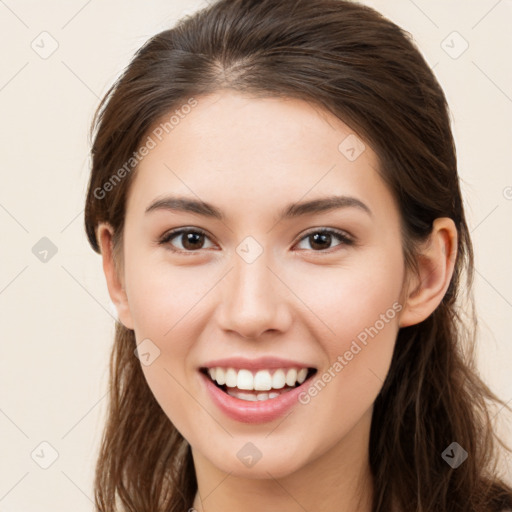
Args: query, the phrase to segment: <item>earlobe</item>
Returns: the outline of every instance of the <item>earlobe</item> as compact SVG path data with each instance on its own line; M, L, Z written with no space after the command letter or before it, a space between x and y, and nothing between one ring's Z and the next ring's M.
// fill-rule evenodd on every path
M435 219L430 237L422 248L418 261L419 275L408 284L408 288L405 292L405 302L403 310L400 316L399 326L404 327L417 324L426 319L440 304L449 286L453 273L457 250L457 230L452 218L444 217Z
M105 276L110 297L117 310L119 320L123 325L129 329L134 329L129 307L128 300L123 281L123 276L118 274L114 262L113 246L112 239L114 231L110 224L104 222L99 224L96 231L98 243L100 247L102 257L103 269Z

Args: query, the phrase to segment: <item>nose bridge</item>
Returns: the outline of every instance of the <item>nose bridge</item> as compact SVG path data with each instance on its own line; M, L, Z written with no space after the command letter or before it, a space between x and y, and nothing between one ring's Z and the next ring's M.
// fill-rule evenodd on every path
M275 276L269 267L271 263L265 251L252 261L241 252L242 256L237 252L233 258L233 268L226 277L222 297L220 324L223 329L235 331L245 337L257 337L267 330L281 330L286 328L286 324L290 317L287 307L283 286Z

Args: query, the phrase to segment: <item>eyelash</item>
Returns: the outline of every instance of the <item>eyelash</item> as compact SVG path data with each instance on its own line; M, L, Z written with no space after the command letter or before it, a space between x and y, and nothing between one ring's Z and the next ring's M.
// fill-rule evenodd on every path
M332 235L340 240L341 243L335 246L325 250L315 250L311 249L311 251L318 253L326 253L331 254L332 250L341 245L350 246L355 245L355 240L344 232L330 228L318 228L308 232L300 239L298 243L311 236L319 233ZM200 228L179 228L166 233L158 242L159 245L169 245L169 248L172 252L184 254L192 254L200 251L202 249L194 250L183 250L174 248L170 243L171 240L184 233L191 233L203 235L208 238L209 238L208 234Z

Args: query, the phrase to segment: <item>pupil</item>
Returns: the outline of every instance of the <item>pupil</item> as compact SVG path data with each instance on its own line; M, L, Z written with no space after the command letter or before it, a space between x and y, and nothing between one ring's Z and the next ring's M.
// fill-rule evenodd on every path
M318 243L319 238L323 243L327 242L328 246L331 238L331 235L327 233L322 234L318 233L313 235L312 234L313 241L312 246L313 248L316 243ZM325 248L325 244L323 247L320 243L320 248Z
M199 241L196 239L203 237L203 235L199 233L189 233L184 235L185 241L185 243L183 243L183 246L188 249L192 249L197 248L197 245L193 245Z

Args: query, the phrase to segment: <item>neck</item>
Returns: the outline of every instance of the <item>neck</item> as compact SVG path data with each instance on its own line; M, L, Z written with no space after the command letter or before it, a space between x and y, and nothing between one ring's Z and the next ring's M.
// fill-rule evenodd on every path
M246 512L254 512L264 510L278 510L282 512L304 512L304 510L322 510L322 512L337 512L344 511L370 512L372 508L373 482L369 465L369 436L372 410L369 410L357 425L337 444L315 458L310 458L309 462L296 471L281 478L274 478L269 471L269 478L251 479L224 472L212 465L210 461L192 449L198 487L193 506L196 512L224 512L228 510L242 510Z

